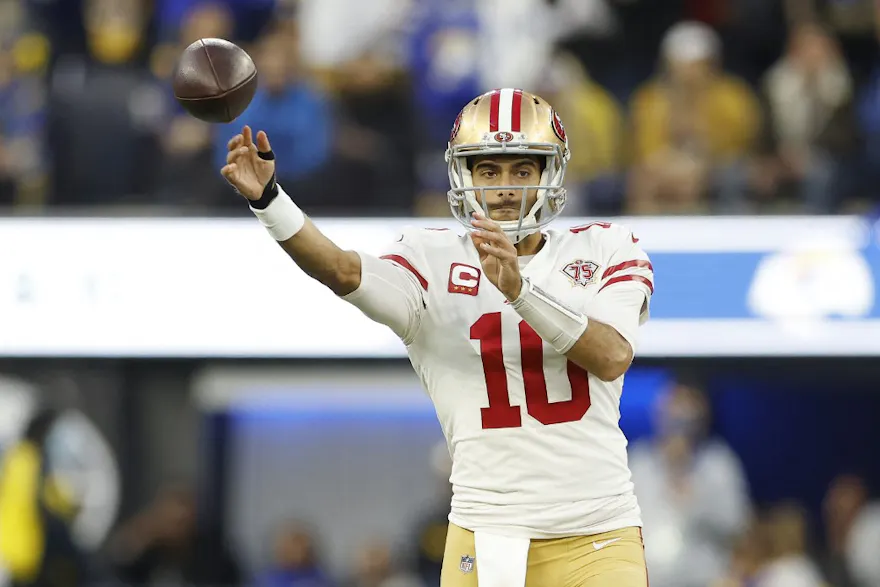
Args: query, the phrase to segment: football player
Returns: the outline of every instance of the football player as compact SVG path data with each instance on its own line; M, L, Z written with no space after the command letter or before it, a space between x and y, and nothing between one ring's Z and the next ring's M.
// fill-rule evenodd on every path
M501 89L479 96L466 105L455 122L446 152L451 188L448 197L452 213L465 231L408 230L379 257L342 249L326 238L274 180L274 155L265 131L254 136L248 127L231 140L223 177L249 201L252 212L299 267L371 318L390 327L405 343L411 362L433 402L452 457L452 500L441 587L645 587L647 583L639 509L628 470L625 437L619 426L619 403L625 374L633 358L637 329L647 318L654 271L637 238L623 226L599 222L559 231L547 227L562 212L567 197L563 182L570 153L564 128L554 109L540 97L515 89Z

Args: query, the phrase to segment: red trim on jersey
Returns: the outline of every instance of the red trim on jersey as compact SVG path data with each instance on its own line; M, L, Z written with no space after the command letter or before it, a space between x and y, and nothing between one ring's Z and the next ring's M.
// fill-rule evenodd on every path
M595 226L598 226L606 229L611 228L612 224L607 222L592 222L592 223L570 228L570 232L577 234L581 232L585 231Z
M608 268L603 274L602 279L604 279L617 272L626 269L634 267L646 268L653 272L653 268L650 262L643 260L631 260Z
M500 100L501 92L496 90L491 94L490 98L489 131L492 132L497 132L499 128Z
M644 284L648 287L652 294L654 293L654 288L650 279L637 275L625 275L623 276L619 276L611 279L600 288L600 292L607 287L616 283L628 281L638 281Z
M428 289L428 282L416 268L405 258L399 255L393 254L380 256L380 259L387 260L395 263L412 273L416 278L422 287L426 292Z
M523 93L522 90L515 90L513 94L511 113L511 131L516 133L521 131L521 117Z

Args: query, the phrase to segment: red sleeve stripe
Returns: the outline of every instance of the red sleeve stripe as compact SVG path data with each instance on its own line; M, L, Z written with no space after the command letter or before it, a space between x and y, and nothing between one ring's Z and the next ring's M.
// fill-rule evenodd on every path
M604 279L622 270L635 267L641 268L645 268L653 272L652 264L648 261L642 260L631 260L608 268L603 274L602 279Z
M426 292L428 289L428 282L416 268L405 258L399 255L393 254L380 256L381 259L393 262L412 273L416 278L422 287Z
M653 283L648 278L637 275L626 275L613 278L608 281L600 288L600 292L607 287L616 283L628 281L637 281L645 284L653 296L654 290Z

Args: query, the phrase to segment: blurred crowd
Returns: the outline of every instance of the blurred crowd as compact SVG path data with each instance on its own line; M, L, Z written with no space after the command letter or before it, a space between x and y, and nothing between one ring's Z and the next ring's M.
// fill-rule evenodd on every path
M880 201L875 185L880 167L880 10L874 0L214 0L0 0L0 207L13 213L244 213L242 204L218 176L227 140L244 123L269 132L278 157L278 178L304 209L319 215L445 215L447 179L443 153L452 120L469 97L500 85L525 87L551 100L566 123L573 153L569 169L572 214L825 213L871 211ZM135 516L121 520L94 558L76 540L70 526L81 507L49 473L47 444L57 413L40 412L4 456L0 473L0 564L14 586L68 587L93 581L137 586L430 587L438 584L448 513L448 490L400 546L378 536L357 553L344 577L329 573L323 562L320 536L334 529L312 528L306 518L280 523L267 540L267 561L249 570L221 531L200 519L196 494L190 487L168 486ZM860 475L841 471L828 488L819 520L797 503L754 504L740 458L712 429L710 406L698 383L681 381L662 397L654 436L631 446L630 461L644 517L651 583L656 587L880 587L880 508ZM230 125L208 125L185 115L173 98L169 82L177 55L191 42L204 36L234 39L255 56L261 87L243 118ZM440 454L436 471L444 481L449 473Z
M217 177L226 142L244 122L268 131L279 156L279 178L305 209L323 215L445 215L447 181L443 152L454 115L470 97L497 86L524 87L552 101L566 123L573 153L568 179L572 214L825 213L870 211L879 200L875 187L880 158L880 64L877 60L878 10L870 0L377 0L367 3L327 0L0 0L0 204L24 214L100 208L102 214L142 206L147 213L165 210L217 214L241 212L240 202ZM177 55L189 43L201 37L222 37L241 43L256 59L262 85L250 109L232 125L207 125L185 115L173 98L169 82Z
M0 584L15 587L76 587L84 585L152 587L436 587L439 583L449 510L451 461L444 441L429 456L439 489L420 511L398 544L377 532L357 549L344 569L330 567L324 554L329 540L347 530L343 527L314 527L309 519L316 514L299 508L295 496L289 496L290 519L278 519L268 530L257 561L241 559L242 546L208 514L194 485L167 482L145 506L114 521L96 509L98 532L87 541L82 540L83 495L99 493L107 504L106 474L95 484L69 467L88 468L92 479L102 467L84 448L82 429L71 428L70 416L56 409L41 408L30 413L17 440L6 438L0 473ZM683 378L671 382L656 399L653 432L630 445L629 459L645 524L644 533L651 585L662 587L880 587L880 501L873 499L864 479L854 472L840 471L827 487L820 512L811 511L795 500L756 505L741 458L714 429L711 404L699 380ZM66 454L67 468L59 467L59 454ZM780 475L787 475L784 463L779 465Z

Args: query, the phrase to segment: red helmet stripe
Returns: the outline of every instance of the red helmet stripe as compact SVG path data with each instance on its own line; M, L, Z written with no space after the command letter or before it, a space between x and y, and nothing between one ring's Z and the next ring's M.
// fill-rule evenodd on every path
M521 116L522 95L522 91L509 88L498 90L499 99L498 122L497 130L503 132L519 132Z
M492 92L490 97L489 132L497 132L499 129L499 118L501 94L502 93L498 90Z
M522 102L523 94L522 90L515 90L513 94L511 113L511 125L510 132L521 132L521 120Z

